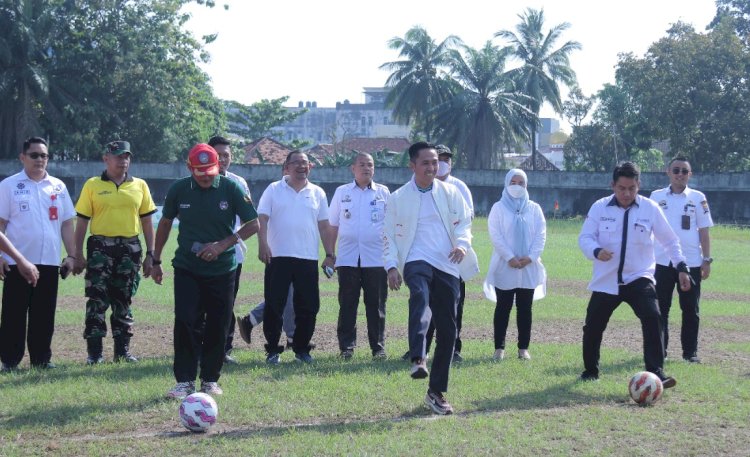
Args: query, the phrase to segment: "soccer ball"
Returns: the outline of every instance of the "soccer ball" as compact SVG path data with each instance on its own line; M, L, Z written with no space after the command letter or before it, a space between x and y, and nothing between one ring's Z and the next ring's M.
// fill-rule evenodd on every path
M206 393L193 393L185 398L182 402L179 408L179 413L180 421L184 427L193 432L207 432L211 426L215 424L218 413L218 407L214 399Z
M663 391L662 383L658 376L650 372L643 371L637 373L630 379L629 386L629 392L632 399L638 404L642 406L646 406L655 402L660 398Z

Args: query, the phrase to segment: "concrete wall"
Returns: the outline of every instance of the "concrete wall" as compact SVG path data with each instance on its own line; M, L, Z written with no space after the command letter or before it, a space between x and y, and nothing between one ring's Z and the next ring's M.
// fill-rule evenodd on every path
M528 172L530 198L539 203L547 214L552 215L555 201L559 202L559 216L585 215L591 204L599 198L611 194L609 187L611 173L562 172ZM691 185L705 193L711 206L714 220L718 222L750 225L750 172L738 173L717 173L697 175L691 178ZM506 171L495 170L460 170L454 170L454 175L467 183L472 191L477 215L487 215L491 207L499 198ZM169 186L175 178L187 176L187 169L183 163L165 164L136 163L131 164L131 173L148 181L156 204L162 204ZM88 177L102 174L104 167L101 162L51 161L48 168L51 174L65 181L71 193L76 197ZM230 170L248 179L255 202L259 199L262 192L269 183L281 177L281 167L271 165L248 165L234 164ZM311 180L325 189L330 198L338 185L351 181L352 175L348 168L317 167L312 171ZM392 191L411 178L411 172L405 168L381 168L376 171L376 181L387 185ZM642 176L641 194L648 195L653 190L668 185L667 177L662 173L646 173ZM13 160L2 160L0 164L0 179L21 170L20 162Z

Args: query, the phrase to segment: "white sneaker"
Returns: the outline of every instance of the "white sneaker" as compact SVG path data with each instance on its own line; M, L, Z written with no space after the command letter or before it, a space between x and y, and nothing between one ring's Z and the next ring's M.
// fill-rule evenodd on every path
M498 361L500 361L504 359L505 357L505 353L504 349L497 349L494 354L493 356L493 360Z
M519 349L518 354L518 358L522 360L531 360L531 357L529 351L526 349Z
M200 391L207 394L212 395L222 395L223 391L217 382L209 382L201 381L201 387Z
M170 398L184 399L189 395L195 392L195 385L193 381L188 382L178 382L171 390L167 392L166 396Z

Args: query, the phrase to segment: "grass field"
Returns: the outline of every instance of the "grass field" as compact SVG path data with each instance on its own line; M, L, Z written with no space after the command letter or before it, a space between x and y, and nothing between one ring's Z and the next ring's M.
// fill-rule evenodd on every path
M322 279L322 304L316 336L316 362L308 367L295 364L286 352L279 367L266 366L261 344L262 332L256 330L250 348L237 338L235 354L241 364L224 368L221 384L226 394L217 398L220 419L209 435L193 435L180 427L177 416L178 402L163 397L174 382L171 371L173 302L171 276L162 287L143 280L134 304L136 324L133 351L143 362L86 367L83 331L83 280L73 277L61 283L53 357L59 368L49 371L28 370L26 358L19 372L0 376L0 455L507 455L750 455L750 283L747 279L750 231L727 227L712 228L712 254L716 259L711 278L703 284L700 354L704 363L696 366L679 360L680 311L676 301L672 312L672 345L665 371L679 381L654 407L638 408L627 396L627 379L642 367L640 324L626 304L615 313L603 341L601 380L590 384L576 381L582 369L580 342L591 266L578 250L576 241L581 221L549 221L547 246L543 258L549 274L548 297L535 303L530 362L523 362L511 357L500 363L491 362L493 305L481 295L481 277L468 283L463 332L465 361L452 367L448 397L457 412L452 417L433 417L422 404L427 382L412 380L400 356L406 349L407 291L390 294L388 302L386 361L372 362L366 344L364 313L360 308L360 348L350 362L338 360L335 336L337 282ZM262 297L262 265L255 258L256 243L251 240L236 309L243 314ZM491 252L484 218L475 222L475 245L484 272ZM509 344L516 340L514 319L509 327ZM108 338L104 355L111 361L112 340ZM173 252L175 233L166 252Z

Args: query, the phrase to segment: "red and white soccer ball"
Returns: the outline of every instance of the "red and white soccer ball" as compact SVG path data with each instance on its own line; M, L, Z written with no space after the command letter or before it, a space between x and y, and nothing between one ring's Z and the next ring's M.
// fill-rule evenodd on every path
M643 371L637 373L630 379L629 386L629 392L632 399L638 404L642 406L647 406L652 404L658 400L661 396L663 391L662 383L658 376L650 372Z
M180 405L179 411L180 421L184 427L193 432L207 432L216 421L218 413L218 407L214 399L206 393L193 393L185 398Z

